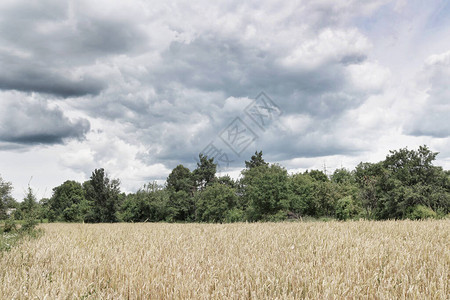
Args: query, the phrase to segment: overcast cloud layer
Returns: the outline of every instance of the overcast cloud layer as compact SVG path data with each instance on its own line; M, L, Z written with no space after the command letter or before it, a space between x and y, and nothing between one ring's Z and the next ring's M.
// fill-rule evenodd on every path
M38 197L49 197L53 187L68 179L87 180L94 168L104 167L111 176L121 178L124 191L134 191L148 181L165 179L173 167L180 163L194 169L196 156L212 142L233 160L225 171L236 177L254 150L263 150L266 160L280 163L292 171L327 167L328 172L341 166L352 168L360 161L382 160L389 150L426 144L439 153L438 164L450 169L450 38L450 4L446 1L392 1L384 0L362 1L247 1L162 1L75 1L47 0L37 1L7 0L0 4L0 175L15 185L15 197L21 199L28 181L38 191ZM237 116L253 131L255 140L237 156L219 136ZM266 126L260 128L244 111L262 90L270 97L280 110Z

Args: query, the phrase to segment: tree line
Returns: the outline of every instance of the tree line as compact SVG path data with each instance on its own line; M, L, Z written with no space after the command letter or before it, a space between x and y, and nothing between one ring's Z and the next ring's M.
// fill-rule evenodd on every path
M52 196L37 201L30 187L24 200L20 204L11 197L11 184L0 178L0 218L6 218L8 209L14 208L13 218L20 219L30 215L53 222L155 222L159 221L174 222L206 222L275 221L308 217L319 218L335 218L341 220L365 218L375 220L436 218L448 216L450 205L450 172L432 164L438 153L433 152L425 145L416 150L403 149L391 151L384 160L377 163L361 163L353 170L337 169L330 176L319 170L309 170L302 173L288 174L287 170L278 164L269 164L264 160L262 151L255 153L245 164L240 180L235 180L227 176L217 177L215 160L199 154L199 162L193 171L181 165L176 166L169 175L164 186L151 183L145 185L135 193L126 194L121 192L119 179L110 179L104 169L95 169L89 179L83 183L69 180L54 188Z

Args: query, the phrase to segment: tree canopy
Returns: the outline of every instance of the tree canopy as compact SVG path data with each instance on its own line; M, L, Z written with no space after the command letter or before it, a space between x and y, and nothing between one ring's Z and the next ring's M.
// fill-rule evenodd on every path
M176 222L202 222L271 221L305 217L324 218L335 218L341 220L364 218L378 220L391 219L443 217L450 213L450 172L433 164L438 154L421 145L417 150L403 149L390 151L384 160L376 163L360 162L353 171L342 168L335 170L330 176L319 170L309 170L292 174L278 164L269 164L264 160L262 151L256 151L246 163L238 181L228 176L217 177L214 159L200 154L196 169L192 171L182 165L177 165L168 176L164 187L154 183L146 184L135 193L125 194L120 191L120 180L109 178L104 169L95 169L87 182L81 183L69 180L54 188L52 197L38 202L30 187L21 205L16 205L11 196L12 185L0 178L0 217L5 218L5 208L16 206L15 218L22 218L34 214L52 221L79 222L155 222L159 221Z

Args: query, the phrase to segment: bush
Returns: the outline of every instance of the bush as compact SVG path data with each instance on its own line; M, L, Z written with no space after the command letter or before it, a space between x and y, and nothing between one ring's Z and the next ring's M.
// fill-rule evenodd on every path
M226 212L226 222L230 223L235 222L239 222L243 221L244 217L244 213L241 209L235 208L234 208Z
M6 219L5 222L3 229L3 232L7 233L10 232L16 231L17 228L15 223L14 219L10 217L11 218Z
M27 217L24 221L24 222L20 229L21 229L21 231L30 233L34 231L35 228L38 223L38 220L35 218L31 217Z
M358 211L358 210L353 200L352 196L347 196L343 198L342 198L337 201L336 210L336 217L340 220L347 220L357 215Z
M431 218L435 218L438 216L437 215L431 208L421 205L416 205L411 209L407 215L407 218L414 220L424 219Z
M285 221L287 218L287 212L283 210L279 210L276 214L273 214L264 216L262 220L264 221L275 222Z

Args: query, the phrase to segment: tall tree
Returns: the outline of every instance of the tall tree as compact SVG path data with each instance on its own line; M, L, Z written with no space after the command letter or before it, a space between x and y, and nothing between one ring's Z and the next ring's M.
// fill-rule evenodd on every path
M91 210L87 217L86 221L91 222L114 222L118 221L116 213L120 203L120 181L117 179L109 179L103 168L99 169L95 169L90 178L90 180L84 183L85 196L91 206Z
M418 150L409 150L406 148L390 151L390 155L387 156L383 163L383 166L390 171L392 177L400 181L405 185L410 186L420 183L425 184L434 184L436 179L435 175L438 170L433 166L433 162L438 154L437 152L432 152L426 145L420 146Z
M59 221L79 221L83 220L82 209L83 202L85 201L83 187L79 182L68 180L59 186L54 188L52 197L48 200L49 214L49 220L52 221L58 220Z
M433 162L438 154L431 151L425 146L420 146L418 150L408 150L407 148L391 151L384 161L375 164L367 163L361 163L356 167L355 176L357 182L360 188L361 201L368 212L368 216L377 219L399 219L404 218L416 208L424 207L434 211L443 211L443 213L448 213L450 205L450 195L448 191L448 178L442 168L433 166Z
M381 163L365 163L361 162L356 168L355 173L355 179L358 185L359 189L359 197L363 207L365 209L367 218L378 218L378 211L381 204L382 193L383 193L382 185L387 179L387 174Z
M217 166L218 165L214 163L214 158L209 158L205 155L201 154L199 156L199 162L197 163L197 167L193 172L193 177L195 181L197 189L199 190L203 190L207 185L213 182L215 177Z
M31 216L35 217L36 212L38 205L37 200L30 186L28 189L27 193L20 206L23 216Z
M408 213L416 207L421 206L427 207L434 210L443 210L448 212L450 204L450 197L448 192L446 192L446 177L444 172L441 167L434 166L433 163L438 153L432 151L425 145L416 150L409 150L406 148L394 151L390 151L390 153L383 162L383 166L387 170L389 177L383 187L385 194L383 201L383 206L380 210L382 218L404 218Z
M252 156L250 160L245 162L246 168L241 171L242 176L239 182L237 190L238 196L238 208L242 210L247 210L250 204L251 200L249 197L249 188L253 185L256 178L267 172L269 168L269 164L264 161L262 157L262 151L254 153L256 154Z
M168 189L175 192L182 191L186 192L188 194L192 194L194 184L193 180L193 176L190 170L182 165L178 165L178 166L174 168L167 178L166 183Z
M262 151L255 151L255 154L251 157L250 161L245 161L245 165L247 169L250 169L261 166L268 166L268 163L264 161L263 157L261 156L263 155Z
M248 200L247 215L250 220L254 221L262 219L271 219L275 214L286 212L289 208L291 199L287 171L278 165L272 165L269 167L260 166L253 169L256 170L260 170L247 185L245 189L245 196Z
M318 204L315 200L314 193L316 186L315 180L307 174L298 173L294 175L289 178L289 185L291 192L291 199L290 210L297 215L302 216L306 215L313 216L318 215Z

